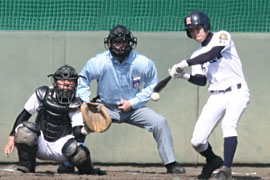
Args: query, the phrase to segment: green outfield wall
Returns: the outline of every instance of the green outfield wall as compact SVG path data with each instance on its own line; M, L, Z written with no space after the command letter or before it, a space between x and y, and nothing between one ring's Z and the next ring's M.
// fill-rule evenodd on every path
M82 31L78 32L68 31L0 31L0 60L1 64L0 79L1 84L0 93L0 115L0 150L0 162L17 162L17 151L7 158L4 155L4 147L7 142L9 133L18 114L22 111L24 104L38 86L50 85L50 79L46 77L62 65L67 64L74 66L79 73L88 59L105 50L102 40L108 35L108 31ZM270 88L270 77L269 73L270 61L270 33L240 33L234 32L232 36L243 64L245 75L251 94L250 103L239 123L239 140L234 162L252 164L270 164L270 157L269 153L270 145L269 135L270 123L270 96L267 94ZM170 126L174 142L177 161L184 163L195 164L205 162L192 148L190 142L194 125L201 110L209 95L205 87L197 87L183 80L173 80L168 85L165 90L161 92L161 99L157 102L150 101L147 105L166 117ZM113 124L107 132L100 134L91 134L87 136L86 143L90 149L93 161L103 163L161 163L156 144L151 133L146 130L124 124ZM187 38L184 32L132 32L138 39L137 51L144 54L155 62L158 70L159 79L166 77L168 69L171 65L188 58L197 45L194 41ZM218 155L223 155L223 142L221 129L219 125L209 140ZM95 96L95 82L92 91ZM35 121L33 116L30 121Z

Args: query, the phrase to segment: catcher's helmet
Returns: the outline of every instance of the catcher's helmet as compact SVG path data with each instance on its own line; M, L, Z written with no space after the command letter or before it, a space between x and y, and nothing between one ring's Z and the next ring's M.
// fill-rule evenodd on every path
M111 54L116 57L124 58L128 56L131 51L131 50L135 48L137 44L137 38L133 36L129 29L128 30L125 26L119 25L117 25L117 26L111 29L108 37L104 39L104 44L105 48L110 50ZM119 49L114 46L114 42L120 42L122 41L128 41L128 45L122 49Z
M190 33L188 29L188 28L197 26L202 25L204 29L206 32L210 32L211 30L211 25L209 17L203 12L199 11L194 11L189 14L189 15L185 17L185 22L184 20L185 25L185 29L188 37L191 38L192 38Z
M48 75L48 77L52 77L52 83L54 87L56 93L56 97L59 103L62 104L70 104L74 98L75 96L77 85L77 80L79 76L74 68L68 65L64 65L56 70L57 71L53 74ZM75 86L70 89L67 90L67 89L60 88L57 84L58 79L59 80L66 80L75 81Z

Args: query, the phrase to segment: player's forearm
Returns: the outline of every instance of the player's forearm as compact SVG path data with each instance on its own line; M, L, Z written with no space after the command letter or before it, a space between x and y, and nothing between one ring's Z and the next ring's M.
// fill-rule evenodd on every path
M31 115L27 110L23 109L23 110L18 116L16 119L16 120L10 133L9 136L14 136L15 134L15 130L18 125L25 121L28 121L30 119Z
M86 82L79 81L79 85L78 85L76 94L78 98L79 97L83 102L89 102L90 100L90 96L91 94L90 89L90 85L88 86Z
M221 52L225 47L226 46L217 46L215 47L214 47L209 51L193 58L188 60L187 61L188 65L190 66L198 64L203 64L207 62L211 61L217 57L219 57Z
M195 74L197 75L190 75L190 78L187 80L191 83L199 86L205 86L207 82L207 80L206 76L199 74Z
M150 96L147 98L145 98L141 99L141 98L137 96L129 100L130 103L133 109L135 109L145 106L148 101L149 101L150 97Z
M89 102L90 100L91 91L90 90L92 80L93 80L91 76L90 78L90 71L88 70L88 66L85 66L81 73L80 74L81 77L78 78L78 84L76 94L77 98L78 97L84 102Z
M155 79L151 80L153 81L148 82L142 90L138 93L137 93L135 97L129 100L129 101L134 109L139 108L145 106L150 99L150 97L153 92L153 90L157 83L157 80Z

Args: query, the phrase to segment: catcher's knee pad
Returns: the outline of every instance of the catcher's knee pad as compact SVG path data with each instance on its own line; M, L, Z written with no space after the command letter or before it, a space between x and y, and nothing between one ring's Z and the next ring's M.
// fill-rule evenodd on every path
M69 158L76 153L76 152L78 148L78 143L75 138L72 138L68 140L64 145L62 149L62 151L63 155L67 158Z
M78 166L83 162L87 160L90 155L89 151L86 147L79 145L75 138L71 138L73 139L69 139L65 144L62 149L62 152L65 157L68 158L73 165Z
M17 169L24 172L35 172L36 160L36 154L38 150L38 138L40 134L40 132L39 128L37 128L35 123L26 121L22 123L22 126L18 127L17 131L15 134L15 142L18 152L19 159L19 163L20 167Z
M40 134L40 130L36 125L35 123L27 121L26 121L22 123L22 126L20 126L15 134L15 143L18 144L24 144L29 146L32 147L37 145L37 141Z
M79 168L80 166L81 168L83 164L88 164L89 166L93 166L91 165L91 161L89 161L90 157L90 153L88 149L84 146L78 146L76 153L70 158L71 163L72 163Z

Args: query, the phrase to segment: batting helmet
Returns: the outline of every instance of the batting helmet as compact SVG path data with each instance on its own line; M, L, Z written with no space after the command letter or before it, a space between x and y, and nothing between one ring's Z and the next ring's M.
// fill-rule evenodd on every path
M56 94L57 99L59 103L64 104L70 104L75 96L77 85L77 80L79 76L74 68L68 65L64 65L56 70L57 71L53 74L48 75L48 77L52 77L52 83L54 87ZM57 81L60 80L66 80L75 81L75 86L71 89L66 90L59 87L58 88Z
M117 26L111 29L108 37L104 39L104 45L106 49L109 49L113 56L123 58L127 57L131 51L131 50L135 48L137 44L137 38L133 36L129 29L128 30L125 26L119 25L117 25ZM120 42L122 41L128 41L128 45L122 49L119 49L114 46L114 42Z
M189 14L189 15L185 17L185 22L184 20L185 25L185 29L188 37L191 38L192 38L190 33L188 29L188 28L197 26L202 25L204 29L206 32L210 32L211 30L211 25L209 17L203 12L199 11L194 11Z

